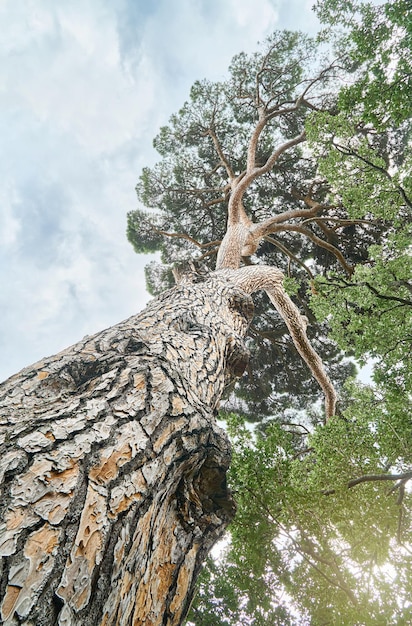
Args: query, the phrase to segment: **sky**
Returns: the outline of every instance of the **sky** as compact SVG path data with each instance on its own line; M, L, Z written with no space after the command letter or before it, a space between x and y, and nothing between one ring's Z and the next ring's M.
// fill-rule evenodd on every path
M253 52L261 40L277 29L290 28L315 34L319 25L311 9L314 0L0 0L0 181L0 381L39 359L54 354L85 337L117 323L141 310L150 298L145 289L144 267L151 257L136 255L126 238L126 214L139 207L135 187L142 169L157 162L152 142L158 131L188 98L190 87L198 79L224 80L231 58L240 51Z

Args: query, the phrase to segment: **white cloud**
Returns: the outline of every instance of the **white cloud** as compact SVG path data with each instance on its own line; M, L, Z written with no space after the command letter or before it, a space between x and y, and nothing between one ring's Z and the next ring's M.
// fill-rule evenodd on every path
M1 225L0 236L0 247L6 249L12 246L16 243L19 233L21 229L21 225L19 220L14 213L14 207L18 200L18 194L14 184L10 181L5 181L4 186L0 188L0 221Z
M256 38L262 37L262 33L266 30L268 35L274 30L278 21L278 14L273 2L268 1L264 2L256 3L246 1L240 2L236 0L230 0L230 15L237 23L241 27L248 30Z
M116 27L114 16L100 2L78 3L57 3L44 1L36 3L35 9L30 3L24 20L16 19L12 30L15 40L4 48L8 55L3 64L3 96L20 108L29 111L33 117L41 122L46 122L59 133L70 133L73 139L79 143L84 151L96 156L102 152L111 150L137 134L140 122L153 106L152 78L143 71L137 81L121 70ZM10 9L10 15L15 18L14 9Z

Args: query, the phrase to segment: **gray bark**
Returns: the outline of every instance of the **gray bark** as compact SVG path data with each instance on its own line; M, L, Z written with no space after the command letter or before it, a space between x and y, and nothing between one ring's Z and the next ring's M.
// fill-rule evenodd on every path
M41 626L178 625L187 613L201 563L234 515L235 505L225 483L231 449L225 433L215 423L215 412L227 382L244 371L248 355L242 340L254 310L250 297L223 276L216 275L199 284L181 284L153 301L143 312L24 370L0 385L0 556L0 621L6 626L18 624Z

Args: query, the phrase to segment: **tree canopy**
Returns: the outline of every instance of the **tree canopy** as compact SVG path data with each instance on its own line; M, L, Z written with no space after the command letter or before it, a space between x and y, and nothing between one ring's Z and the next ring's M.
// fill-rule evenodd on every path
M316 40L291 32L275 32L254 55L238 54L233 60L226 80L216 83L205 80L194 84L189 99L153 141L161 157L156 167L144 169L136 190L144 208L128 214L128 237L137 252L160 251L161 262L147 267L147 282L152 294L163 290L188 267L201 275L217 265L230 228L241 228L243 265L273 265L287 274L286 288L309 322L308 334L340 393L337 415L327 422L319 404L320 389L298 356L284 323L261 295L247 342L252 356L248 371L223 408L234 448L230 480L239 508L222 555L205 569L190 619L196 626L234 624L405 624L410 622L412 581L411 492L412 465L411 370L412 309L411 212L412 206L411 145L412 8L408 0L393 0L379 5L357 1L319 0L316 9L326 28ZM353 358L372 369L372 382L365 384L354 378ZM253 430L243 422L243 417L258 423Z

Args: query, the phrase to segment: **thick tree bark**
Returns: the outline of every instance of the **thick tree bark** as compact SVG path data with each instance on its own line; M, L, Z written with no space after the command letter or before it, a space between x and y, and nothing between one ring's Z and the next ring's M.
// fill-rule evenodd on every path
M250 297L224 276L215 275L201 283L181 284L153 301L142 313L21 371L0 386L1 421L0 468L0 552L1 558L0 621L6 626L21 624L28 626L178 625L187 613L201 563L234 514L234 503L225 483L230 457L228 438L215 422L216 408L226 385L233 376L243 373L248 356L242 340L254 310Z
M27 368L0 386L0 557L0 620L6 626L97 626L180 625L189 608L201 562L234 516L235 506L225 481L231 449L225 434L215 423L215 414L224 389L234 377L243 374L248 356L243 340L254 311L250 294L263 288L287 325L297 349L324 390L327 418L334 414L336 395L322 363L306 337L306 321L282 288L283 273L272 267L258 266L219 270L203 280L195 276L158 297L143 312L56 355Z

